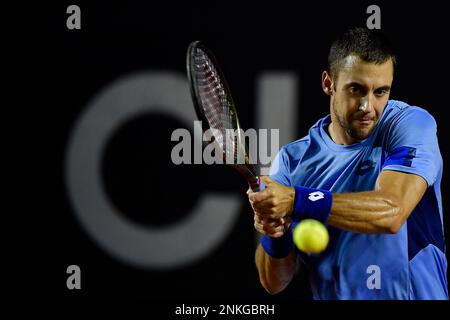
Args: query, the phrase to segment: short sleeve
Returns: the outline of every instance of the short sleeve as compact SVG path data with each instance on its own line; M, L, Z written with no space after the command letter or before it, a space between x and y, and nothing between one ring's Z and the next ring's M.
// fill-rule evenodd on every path
M434 184L442 167L442 161L437 138L437 127L434 118L426 111L417 107L408 107L393 123L388 137L387 146L382 166L382 170L392 170L415 174L424 178L429 186Z
M270 174L270 178L281 184L288 186L291 186L291 181L289 171L289 159L286 150L283 146L274 159L271 166L269 176Z

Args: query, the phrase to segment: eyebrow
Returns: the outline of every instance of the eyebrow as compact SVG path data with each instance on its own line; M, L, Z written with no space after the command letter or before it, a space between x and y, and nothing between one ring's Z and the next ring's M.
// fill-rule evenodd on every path
M389 91L391 90L391 86L386 85L381 87L380 87L375 90L375 91L382 90Z
M345 87L355 86L360 87L366 87L362 84L354 81L345 85ZM383 86L382 86L375 89L374 91L377 91L382 90L389 91L391 90L391 86L387 85Z

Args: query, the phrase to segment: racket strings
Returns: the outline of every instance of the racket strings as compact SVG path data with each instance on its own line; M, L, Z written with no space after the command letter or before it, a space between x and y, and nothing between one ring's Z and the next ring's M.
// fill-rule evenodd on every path
M198 86L201 104L206 118L216 140L224 152L226 159L237 160L237 151L236 138L234 130L235 116L229 106L231 102L226 93L225 88L217 70L212 62L203 50L197 48L194 55L194 62L195 80Z

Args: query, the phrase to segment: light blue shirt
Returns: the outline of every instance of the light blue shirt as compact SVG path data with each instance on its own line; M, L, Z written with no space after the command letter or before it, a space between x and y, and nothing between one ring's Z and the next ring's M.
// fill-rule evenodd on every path
M329 226L330 240L329 246L324 252L314 255L301 254L309 270L311 285L314 299L448 299L446 273L447 265L445 251L440 184L442 175L442 160L436 134L436 123L433 117L422 108L410 106L400 101L389 100L378 123L368 138L359 143L345 146L335 144L326 131L331 120L329 115L316 123L305 137L282 147L271 168L271 177L280 183L289 186L296 185L329 190L334 193L366 191L373 190L378 176L384 170L391 170L414 174L422 177L427 182L428 187L425 194L397 234L365 234L349 232Z

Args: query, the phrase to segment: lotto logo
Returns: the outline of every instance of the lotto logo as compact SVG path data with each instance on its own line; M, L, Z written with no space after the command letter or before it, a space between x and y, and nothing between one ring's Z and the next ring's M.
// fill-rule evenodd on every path
M324 194L323 193L319 191L315 191L315 192L310 193L308 199L312 201L316 201L324 198Z

